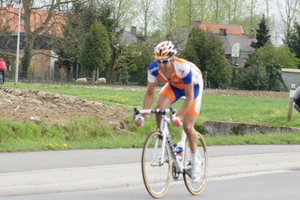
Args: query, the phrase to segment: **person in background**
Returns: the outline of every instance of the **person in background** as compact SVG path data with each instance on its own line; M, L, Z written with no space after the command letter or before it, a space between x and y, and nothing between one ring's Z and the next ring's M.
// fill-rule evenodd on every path
M2 60L4 59L0 59L0 84L4 84L5 80L5 71L7 70L6 63Z

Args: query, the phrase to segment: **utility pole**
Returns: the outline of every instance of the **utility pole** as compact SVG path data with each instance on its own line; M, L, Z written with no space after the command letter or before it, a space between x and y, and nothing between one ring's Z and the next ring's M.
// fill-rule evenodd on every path
M18 81L19 65L19 50L20 46L19 48L20 44L20 28L21 12L21 0L19 0L19 8L18 23L18 29L17 44L16 60L15 80L15 84L18 85Z

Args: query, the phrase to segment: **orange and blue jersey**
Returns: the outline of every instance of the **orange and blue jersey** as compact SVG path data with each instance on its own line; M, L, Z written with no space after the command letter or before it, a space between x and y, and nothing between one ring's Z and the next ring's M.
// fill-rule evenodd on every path
M184 59L176 58L174 58L174 67L171 80L168 80L159 69L157 61L154 61L149 65L148 70L148 81L150 82L154 82L156 78L157 79L164 82L168 82L171 85L179 89L184 89L184 84L189 84L193 81L194 85L203 83L201 71L196 67L196 65Z
M167 79L159 69L157 61L153 61L148 68L148 82L155 83L156 79L167 83L160 91L159 95L167 95L170 100L173 104L175 102L183 96L185 96L184 85L193 83L194 87L194 96L195 104L191 110L195 110L197 114L199 113L202 96L203 84L203 80L201 71L197 67L196 65L184 59L178 58L174 58L174 66L172 74L171 79ZM191 111L191 114L195 114L195 112Z

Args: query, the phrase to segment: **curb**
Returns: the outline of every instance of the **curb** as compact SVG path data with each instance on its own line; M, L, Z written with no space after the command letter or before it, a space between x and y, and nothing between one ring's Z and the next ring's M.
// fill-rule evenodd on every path
M273 125L254 124L246 123L228 122L220 121L206 121L200 125L200 127L205 129L206 130L211 134L214 136L233 135L241 135L259 133L290 132L296 131L300 131L300 128L294 127L277 126Z

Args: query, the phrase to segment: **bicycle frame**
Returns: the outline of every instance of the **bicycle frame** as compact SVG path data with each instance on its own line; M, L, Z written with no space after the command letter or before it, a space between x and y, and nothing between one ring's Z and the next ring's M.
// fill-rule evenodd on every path
M176 110L171 108L167 109L163 109L161 110L159 109L153 110L149 109L137 111L136 107L134 110L135 116L134 115L135 120L137 118L139 114L151 114L149 113L161 114L162 116L159 128L159 130L162 134L163 138L162 139L162 146L161 159L159 165L163 165L164 161L165 152L166 140L169 144L172 155L173 162L174 162L176 167L180 173L183 173L185 169L184 170L183 162L185 154L183 154L181 160L179 158L176 154L177 153L175 149L175 147L172 141L170 133L169 134L168 124L172 122L172 119L174 119L176 115ZM182 136L181 141L185 143L186 139L186 135L183 129L182 131ZM155 146L155 149L157 149L158 141L157 139ZM167 113L170 113L170 119L167 115ZM154 165L153 163L156 163L152 159L152 165ZM182 150L185 151L185 149Z

